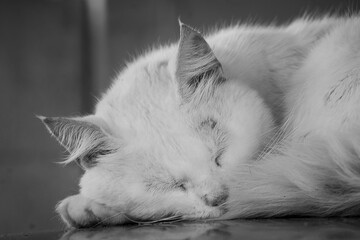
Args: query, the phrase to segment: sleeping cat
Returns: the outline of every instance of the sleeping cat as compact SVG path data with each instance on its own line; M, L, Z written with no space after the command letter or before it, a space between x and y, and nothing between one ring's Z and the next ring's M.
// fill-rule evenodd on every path
M328 17L320 19L300 19L286 26L264 26L238 25L222 29L203 37L199 32L180 22L180 39L178 43L165 46L141 56L122 71L97 105L94 115L69 118L56 118L40 117L50 132L70 153L65 163L78 162L85 171L80 182L80 193L62 200L56 209L68 226L85 227L133 222L145 222L287 216L351 216L360 214L360 85L360 17L339 18Z

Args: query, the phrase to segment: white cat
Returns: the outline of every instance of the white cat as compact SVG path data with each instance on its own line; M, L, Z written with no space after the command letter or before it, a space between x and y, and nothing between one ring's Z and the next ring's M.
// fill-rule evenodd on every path
M204 38L199 32L180 22L180 43L165 46L141 56L122 71L97 106L94 115L75 118L41 118L49 130L70 153L67 163L78 161L86 170L80 182L80 193L64 199L56 209L67 224L74 227L86 227L98 224L122 224L130 221L145 222L209 219L221 219L299 215L303 216L360 215L360 121L360 17L315 19L301 19L286 26L234 26L220 30Z

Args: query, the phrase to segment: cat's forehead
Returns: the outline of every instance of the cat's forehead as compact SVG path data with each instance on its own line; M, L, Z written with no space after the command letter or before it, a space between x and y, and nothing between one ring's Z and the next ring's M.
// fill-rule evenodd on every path
M142 65L139 67L131 69L123 75L121 75L116 83L108 93L97 105L96 114L105 120L114 130L119 129L127 130L131 129L135 131L149 133L153 131L163 134L169 132L172 134L180 133L187 134L189 131L189 127L197 127L198 124L212 118L208 107L192 109L190 104L184 104L184 101L180 95L178 83L174 80L169 67L170 62L164 60L156 63ZM210 102L205 102L212 106L212 110L219 108Z
M145 55L139 58L134 62L130 64L119 73L115 80L113 85L110 89L109 93L114 92L115 91L119 97L134 93L140 93L143 95L138 97L145 97L151 95L153 97L160 94L154 94L153 90L163 94L161 91L165 88L171 85L176 85L174 77L175 71L175 66L176 52L174 46L164 47L159 50L147 55Z
M112 86L97 105L96 112L101 113L108 111L109 112L120 112L125 113L130 116L146 112L146 110L165 110L174 109L174 105L179 99L177 86L172 68L173 62L172 57L168 55L164 56L160 54L155 54L157 55L145 57L130 65L120 72L114 81Z

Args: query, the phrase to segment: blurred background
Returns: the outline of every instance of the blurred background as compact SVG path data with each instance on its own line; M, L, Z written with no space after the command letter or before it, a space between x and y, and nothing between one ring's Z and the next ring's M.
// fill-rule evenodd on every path
M212 0L86 0L0 0L0 98L1 114L0 147L1 151L0 168L0 234L16 232L34 232L64 228L53 210L58 201L78 191L78 180L82 173L76 165L63 166L56 163L64 158L64 151L47 132L35 115L58 116L76 115L90 113L96 100L107 87L124 65L125 61L131 59L151 46L177 40L178 36L178 16L183 22L202 30L210 29L216 25L228 24L238 21L256 20L261 23L275 22L283 23L300 16L305 12L316 13L358 11L360 2L353 0Z

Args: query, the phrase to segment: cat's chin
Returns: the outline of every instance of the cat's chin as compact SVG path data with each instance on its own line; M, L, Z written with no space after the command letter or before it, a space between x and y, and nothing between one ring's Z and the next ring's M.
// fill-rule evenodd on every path
M210 207L203 210L197 211L191 214L186 214L182 216L182 219L186 221L189 220L189 221L198 220L215 220L219 218L228 212L227 208L224 206L220 206L222 207Z

